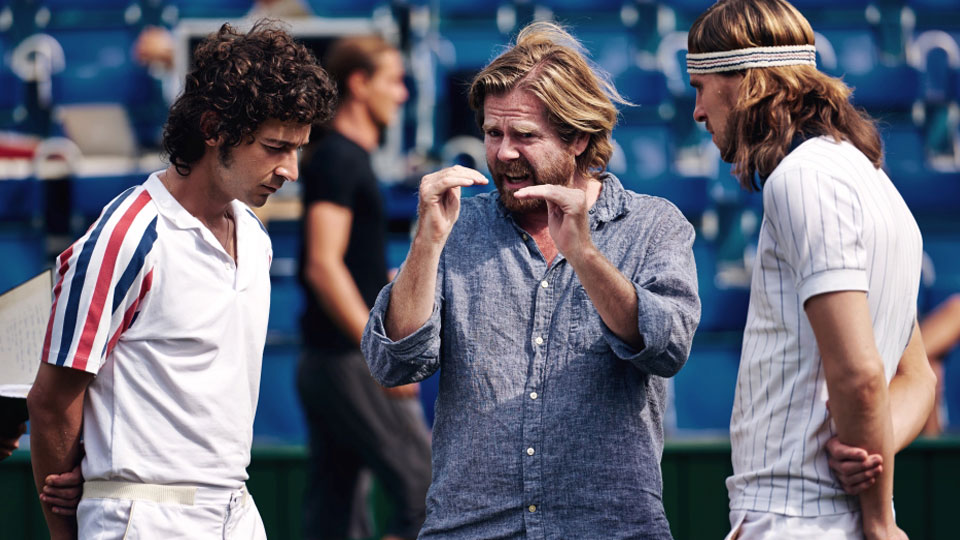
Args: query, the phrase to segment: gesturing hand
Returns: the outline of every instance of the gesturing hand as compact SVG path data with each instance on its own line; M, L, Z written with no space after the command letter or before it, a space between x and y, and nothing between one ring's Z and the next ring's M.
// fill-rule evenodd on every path
M457 165L424 176L421 181L419 191L419 212L418 234L424 234L431 242L444 243L459 215L460 205L460 188L479 184L484 186L489 181L478 171Z
M549 232L558 250L568 259L572 260L588 246L592 245L587 217L588 207L586 193L581 189L545 184L521 188L514 193L514 197L521 200L528 199L543 199L547 205Z

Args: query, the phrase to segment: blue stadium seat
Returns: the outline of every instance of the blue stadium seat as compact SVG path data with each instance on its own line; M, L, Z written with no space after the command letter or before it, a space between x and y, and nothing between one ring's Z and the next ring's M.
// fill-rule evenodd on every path
M695 17L711 6L716 0L670 0L663 3L678 11L682 12L688 16L686 17Z
M862 10L873 3L872 0L792 0L791 2L802 14L805 10L828 9L848 9L846 10L858 9Z
M3 292L34 276L48 266L45 254L45 238L41 231L34 228L0 223L0 259L3 263L0 267L0 292Z
M265 225L271 239L274 259L271 274L276 277L284 276L289 277L296 276L297 269L296 264L299 259L301 236L301 220L271 219Z
M61 29L50 33L62 45L65 55L66 69L53 77L53 95L55 104L98 103L110 103L131 104L136 103L151 93L152 81L146 70L132 62L132 51L135 35L131 28L112 28L108 29Z
M100 214L103 208L118 195L128 188L141 184L146 181L146 176L138 174L97 177L75 177L71 179L70 188L71 213L74 224L74 236L80 236Z
M886 168L892 180L896 183L904 181L909 177L921 174L925 171L924 161L925 155L923 138L919 130L911 123L898 123L881 126L880 132L884 143L885 160Z
M960 236L956 233L960 228L955 220L952 227L948 227L942 232L931 232L930 229L924 230L924 251L933 263L935 278L927 293L928 297L927 306L932 307L952 294L960 292Z
M745 325L749 301L749 288L745 286L728 286L719 282L716 278L718 269L717 264L718 257L716 246L705 241L699 235L694 244L693 249L697 267L698 286L701 303L701 317L698 331L708 332L717 331L728 331L741 332Z
M729 430L729 424L734 398L742 338L739 333L710 334L698 330L688 361L674 378L674 403L677 419L677 427L680 434L689 430L725 432Z
M441 23L440 33L453 45L457 69L465 69L469 67L478 69L484 66L503 50L510 37L501 34L493 21L480 20L475 22L465 23L460 22L447 24Z
M645 69L631 66L619 73L614 80L615 85L619 92L630 101L638 105L641 109L625 108L623 112L625 118L629 120L631 114L642 113L651 108L656 112L656 108L671 101L671 95L667 86L667 79L661 71Z
M388 269L397 268L404 262L410 249L411 241L409 234L389 234L387 242L387 265Z
M826 29L820 34L829 41L836 54L837 64L835 69L821 65L821 69L831 75L842 77L845 83L854 89L853 102L872 111L907 111L920 96L920 75L916 69L903 63L890 64L882 61L876 35L865 26L861 28Z
M37 274L47 266L45 236L39 222L43 214L44 187L41 181L32 178L0 180L0 262L0 293Z
M298 342L300 333L300 317L304 309L305 303L304 292L298 281L290 276L285 278L275 278L271 280L271 295L268 330L271 340L277 342Z
M408 186L401 184L389 184L381 183L380 187L385 207L387 211L388 219L392 220L405 219L414 219L416 215L418 200L418 190L416 186Z
M253 4L253 0L205 0L201 1L193 0L167 0L168 4L177 8L180 19L193 18L221 18L225 19L234 18L240 18L246 15Z
M296 389L297 368L300 348L296 345L282 345L268 344L265 348L261 376L259 400L253 425L254 443L260 445L288 444L293 445L303 445L307 443L306 422Z
M593 0L589 2L585 2L581 0L537 0L536 4L547 7L558 12L587 12L593 15L607 13L613 13L617 14L623 5L628 3L632 0Z
M671 173L671 169L673 158L673 145L672 134L667 123L658 125L623 125L614 129L613 137L622 152L625 159L623 163L615 163L611 165L611 171L623 177L624 183L632 185L636 182L659 179Z
M955 11L957 8L957 4L956 0L906 0L905 4L916 10L934 10Z
M583 45L589 53L591 60L603 70L612 75L616 76L628 69L634 63L633 56L635 50L634 39L630 31L618 22L602 21L591 21L591 24L580 24L570 27L571 32ZM618 84L617 89L623 91Z
M19 179L0 179L0 223L15 223L28 225L41 217L43 209L43 183L35 178L30 177Z
M867 72L862 74L849 74L844 76L844 81L854 89L852 100L855 105L864 107L869 110L879 112L892 110L897 111L908 111L920 96L920 73L914 68L907 65L888 66L880 64L876 65Z
M480 17L491 18L496 16L497 11L501 5L513 5L509 0L444 0L430 3L436 6L438 16L442 22L448 18L465 18Z
M40 0L39 4L52 10L61 9L76 9L80 8L98 10L112 9L121 10L125 9L131 5L139 2L139 0L83 0L82 5L76 0Z
M9 62L9 56L13 49L3 34L0 34L0 88L4 89L0 93L0 109L12 109L24 103L24 86L22 82L12 71Z
M307 3L315 15L325 17L359 17L357 16L369 17L377 7L390 5L390 0L308 0Z

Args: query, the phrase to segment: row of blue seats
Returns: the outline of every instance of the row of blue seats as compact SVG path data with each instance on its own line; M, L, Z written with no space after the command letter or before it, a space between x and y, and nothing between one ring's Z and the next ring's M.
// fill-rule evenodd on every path
M618 12L625 6L647 3L655 3L689 13L700 13L712 4L714 0L661 0L657 2L645 2L641 0L596 0L585 2L578 0L492 1L484 0L393 0L393 3L433 7L442 12L480 14L494 10L501 5L521 4L534 4L561 12L578 13L591 13ZM205 0L201 2L186 0L90 0L84 3L84 9L105 10L124 10L132 6L152 7L157 6L174 6L190 16L207 17L242 16L253 4L253 0ZM907 6L917 10L946 11L956 7L954 0L793 0L793 4L800 10L819 10L823 9L840 10L864 10L873 4ZM368 13L378 6L391 4L391 0L303 0L303 3L319 14L332 13ZM79 9L76 0L0 0L0 10L6 5L34 5L54 10Z

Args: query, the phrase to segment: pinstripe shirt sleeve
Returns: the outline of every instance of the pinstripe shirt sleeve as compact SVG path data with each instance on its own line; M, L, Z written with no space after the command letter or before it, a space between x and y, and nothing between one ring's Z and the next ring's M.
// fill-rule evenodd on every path
M53 293L53 302L43 347L43 362L87 371L95 374L127 328L134 322L140 305L149 292L153 278L152 266L147 259L156 238L157 213L146 190L138 186L126 191L111 202L87 233L61 254L56 261L57 277Z
M867 291L866 252L863 239L863 213L859 195L851 185L816 168L799 166L776 174L765 183L763 192L765 213L781 247L781 255L793 271L795 285L801 305L812 296L829 292L845 290Z

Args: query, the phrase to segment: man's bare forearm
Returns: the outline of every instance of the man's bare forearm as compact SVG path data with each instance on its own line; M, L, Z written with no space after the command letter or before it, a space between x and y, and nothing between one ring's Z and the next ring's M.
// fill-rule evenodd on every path
M439 261L443 245L423 238L418 235L414 240L403 268L397 276L391 292L390 301L384 321L385 328L389 338L395 341L408 336L414 332L426 322L433 311Z
M83 405L86 389L92 379L92 375L79 371L43 363L38 370L38 374L27 400L31 423L31 459L37 493L41 493L48 475L69 472L80 462L82 455L80 441L82 425ZM43 503L42 507L52 540L77 538L77 524L75 516L56 513L51 505Z
M311 289L322 307L337 327L352 339L359 346L362 334L369 315L369 308L366 304L356 284L342 260L320 261L312 264L307 268L306 277Z
M811 297L804 306L820 350L830 401L830 411L836 427L839 440L844 444L865 449L870 454L880 454L884 466L875 484L860 494L864 533L868 539L884 537L885 532L895 528L892 507L893 475L895 446L887 381L883 361L877 350L866 294L858 291L839 291Z
M897 453L911 443L920 433L934 406L936 387L936 377L929 364L919 327L915 325L911 338L902 357L896 373L889 386L889 396L895 447Z
M890 413L890 402L883 371L871 375L865 374L864 378L857 378L847 383L832 386L828 383L831 402L831 413L834 419L840 441L848 445L864 448L868 453L882 455L884 467L875 484L860 494L865 532L875 525L884 524L893 521L891 504L893 491L894 456L896 451L893 423Z

